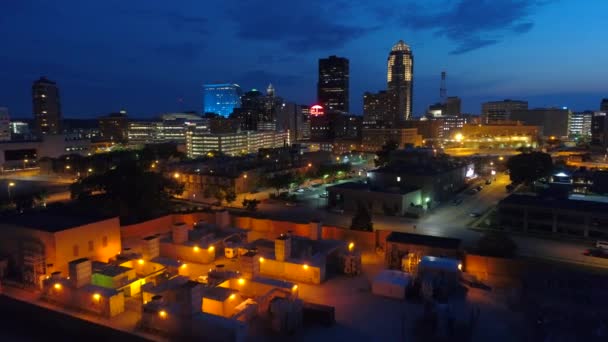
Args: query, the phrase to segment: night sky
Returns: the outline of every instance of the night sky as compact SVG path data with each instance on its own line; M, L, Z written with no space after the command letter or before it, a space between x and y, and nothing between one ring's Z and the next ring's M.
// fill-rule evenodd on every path
M317 58L334 54L350 58L351 106L354 113L362 113L362 95L365 90L376 91L386 88L386 59L392 45L401 38L411 46L414 54L414 112L418 117L430 103L438 101L440 71L448 72L448 95L462 97L465 112L479 113L481 101L509 98L530 100L530 106L567 106L575 110L598 109L601 97L608 97L608 47L606 43L608 0L556 1L512 0L432 0L418 1L396 0L371 1L361 0L191 0L187 1L147 0L110 0L96 1L74 0L1 0L0 5L0 106L8 106L12 117L31 117L31 83L43 74L60 84L64 117L92 117L125 108L134 117L149 117L162 112L188 110L201 111L203 83L232 82L240 84L244 89L263 88L271 81L281 97L309 105L316 99Z

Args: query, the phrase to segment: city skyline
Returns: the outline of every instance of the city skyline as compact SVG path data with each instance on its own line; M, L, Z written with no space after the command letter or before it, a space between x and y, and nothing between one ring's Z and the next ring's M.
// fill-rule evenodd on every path
M600 99L606 96L602 83L608 72L602 65L603 47L595 42L601 29L601 15L608 5L598 1L579 6L574 3L523 1L484 1L464 0L447 4L440 2L420 6L412 2L400 3L408 14L396 14L390 8L398 3L387 2L381 5L302 2L250 2L243 8L233 3L219 4L211 15L202 4L191 2L176 10L159 2L150 4L146 10L126 3L83 4L70 0L61 9L45 4L15 3L3 5L1 26L10 38L5 47L10 54L1 58L4 83L0 89L0 105L8 107L13 118L31 116L30 83L43 75L57 82L61 89L64 117L91 117L125 108L136 117L149 117L158 113L200 109L200 89L203 84L219 82L239 83L245 91L272 83L281 97L301 104L313 104L316 97L316 72L318 59L331 55L343 56L351 61L350 108L353 113L362 114L363 92L375 92L385 87L386 51L399 39L405 40L417 56L413 115L419 116L439 98L440 71L447 70L447 95L462 97L463 112L479 113L482 102L509 98L527 100L531 107L567 106L577 111L598 109ZM559 19L565 15L584 17L585 25L562 28ZM268 20L282 13L292 13L293 21ZM269 13L264 17L247 18L247 12ZM331 14L338 10L348 14L339 19ZM214 28L222 21L228 21L221 31ZM569 68L563 70L563 59L569 60ZM106 26L109 17L118 25ZM563 50L563 41L568 41L569 49Z

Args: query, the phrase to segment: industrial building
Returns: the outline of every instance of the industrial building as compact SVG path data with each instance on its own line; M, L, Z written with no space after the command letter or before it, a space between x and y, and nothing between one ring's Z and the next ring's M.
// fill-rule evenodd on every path
M422 213L421 206L425 204L419 187L403 187L375 188L370 184L350 182L332 186L327 188L328 196L328 207L340 209L347 211L354 212L362 205L373 214L402 216L407 214L418 215Z
M0 221L0 253L9 256L10 268L27 283L39 286L44 278L55 272L61 272L67 274L69 262L83 257L96 261L107 262L121 251L121 245L120 226L118 217L104 217L88 213L79 213L66 209L52 209L4 217Z
M608 203L588 201L580 199L560 198L552 198L519 194L513 194L498 202L498 224L501 229L510 231L531 232L555 235L570 235L584 238L597 239L606 239L608 235Z

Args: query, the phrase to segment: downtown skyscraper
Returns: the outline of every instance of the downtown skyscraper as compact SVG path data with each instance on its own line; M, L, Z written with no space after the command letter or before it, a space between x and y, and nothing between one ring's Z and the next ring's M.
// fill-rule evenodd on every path
M32 90L33 110L36 134L40 135L49 134L61 134L61 129L62 117L60 101L59 90L55 82L49 80L45 77L42 77L33 83Z
M391 97L390 106L390 110L393 114L396 121L403 121L408 120L412 117L413 87L413 55L409 46L401 40L392 47L387 63L387 91Z
M232 114L235 108L240 108L241 104L241 89L239 85L235 84L206 84L203 88L203 113L214 113L227 118L231 114Z
M348 113L349 109L349 59L335 56L330 56L326 58L319 59L318 72L317 99L319 104L329 111L335 111L344 113Z

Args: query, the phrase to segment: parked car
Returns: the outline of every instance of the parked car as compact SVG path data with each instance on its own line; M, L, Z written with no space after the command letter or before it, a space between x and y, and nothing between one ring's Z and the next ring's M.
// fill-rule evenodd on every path
M301 188L300 188L295 191L298 193L304 193L305 189Z
M324 192L318 195L320 196L318 197L322 198L326 198L328 197L328 193L326 192Z
M478 212L471 212L469 215L472 217L477 218L481 216L482 215Z

